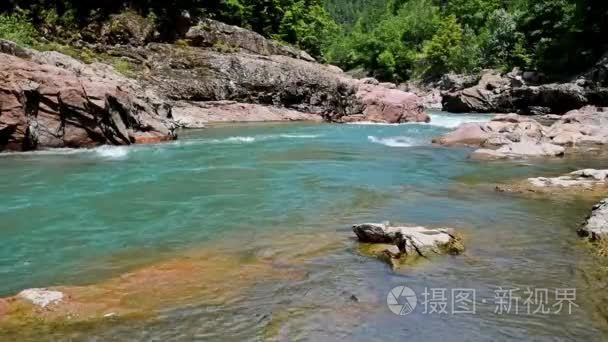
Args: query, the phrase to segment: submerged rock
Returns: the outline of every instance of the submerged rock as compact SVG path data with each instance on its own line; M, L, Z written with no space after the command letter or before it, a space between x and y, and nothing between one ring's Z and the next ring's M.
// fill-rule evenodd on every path
M608 186L608 170L584 169L556 177L541 177L529 178L523 181L514 182L509 184L503 184L496 186L496 191L500 192L519 193L532 193L556 195L562 195L569 198L573 195L584 194L588 197L593 198L602 194Z
M556 187L560 188L575 187L581 187L590 188L596 185L605 185L608 179L608 170L585 169L583 170L576 171L563 176L551 178L540 177L536 178L529 178L528 181L532 186L539 187Z
M454 234L452 229L447 228L443 229L431 229L423 227L395 226L388 224L366 223L353 226L353 230L357 236L358 240L363 243L376 244L379 248L371 250L373 254L385 258L387 256L392 264L397 260L410 256L427 257L433 254L460 254L465 250L460 239Z
M589 237L590 241L595 241L604 239L608 234L608 199L604 199L596 205L594 206L591 214L585 221L582 226L578 231L578 234L582 237Z
M560 146L544 142L531 142L527 141L525 142L509 143L504 145L497 149L478 149L471 155L475 159L501 159L510 158L533 157L548 157L563 156L565 152L565 148Z
M33 289L27 289L20 292L17 297L28 301L37 306L44 308L48 306L48 305L60 303L63 299L65 295L61 292L40 288L35 288Z

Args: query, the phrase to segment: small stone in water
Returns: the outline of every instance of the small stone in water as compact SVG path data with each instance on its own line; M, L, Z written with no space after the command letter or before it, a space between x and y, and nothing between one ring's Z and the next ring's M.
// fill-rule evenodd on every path
M21 291L17 296L29 301L35 305L44 308L49 305L63 301L64 293L57 291L53 291L46 289L29 289Z

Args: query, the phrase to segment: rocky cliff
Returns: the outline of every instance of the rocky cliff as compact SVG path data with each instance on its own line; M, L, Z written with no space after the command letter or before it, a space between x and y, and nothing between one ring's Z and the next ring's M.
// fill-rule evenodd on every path
M102 64L87 65L64 55L52 52L42 53L18 47L8 42L1 42L0 47L0 128L0 150L31 150L41 148L66 147L88 147L103 144L119 144L150 143L176 139L172 123L167 119L170 109L162 102L146 96L134 83L116 73L112 68Z
M0 42L0 111L0 150L28 150L41 148L94 146L101 144L127 144L156 142L175 139L175 126L199 128L209 121L307 120L319 118L334 122L371 121L392 123L429 120L418 96L367 80L353 79L334 66L320 64L304 52L279 44L251 31L209 20L189 28L178 44L145 43L149 38L135 36L147 30L131 27L140 21L130 21L129 30L122 30L120 35L100 33L99 43L91 45L83 42L90 50L126 63L130 69L127 78L110 66L102 63L87 64L56 52L40 52L19 47L10 42ZM239 111L236 115L230 115L230 110Z
M603 76L598 66L594 73L566 83L559 83L537 84L543 78L533 73L523 73L518 70L505 74L492 70L485 70L480 76L479 81L472 85L456 82L443 93L443 109L452 112L506 113L515 112L522 114L563 114L569 111L588 105L604 106L608 105L608 90L603 82L596 81Z

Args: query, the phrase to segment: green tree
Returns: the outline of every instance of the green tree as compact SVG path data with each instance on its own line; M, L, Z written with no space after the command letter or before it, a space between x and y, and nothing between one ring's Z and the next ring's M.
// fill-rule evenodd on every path
M484 29L482 47L482 63L487 67L495 67L507 69L517 66L526 67L531 60L525 51L524 44L525 46L524 35L518 29L515 16L504 9L497 9L489 17L485 28Z
M436 34L424 45L422 56L424 67L423 74L431 76L445 73L453 71L461 71L463 67L462 63L463 49L463 30L461 26L454 15L449 15L441 23Z

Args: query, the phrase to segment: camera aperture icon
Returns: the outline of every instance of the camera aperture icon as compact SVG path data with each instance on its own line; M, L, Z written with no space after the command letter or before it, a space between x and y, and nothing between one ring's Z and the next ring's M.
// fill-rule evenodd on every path
M417 303L417 297L415 292L411 289L407 287L403 286L399 286L394 288L388 293L387 298L387 304L389 308L393 313L397 315L404 316L409 314L413 312L416 307Z

